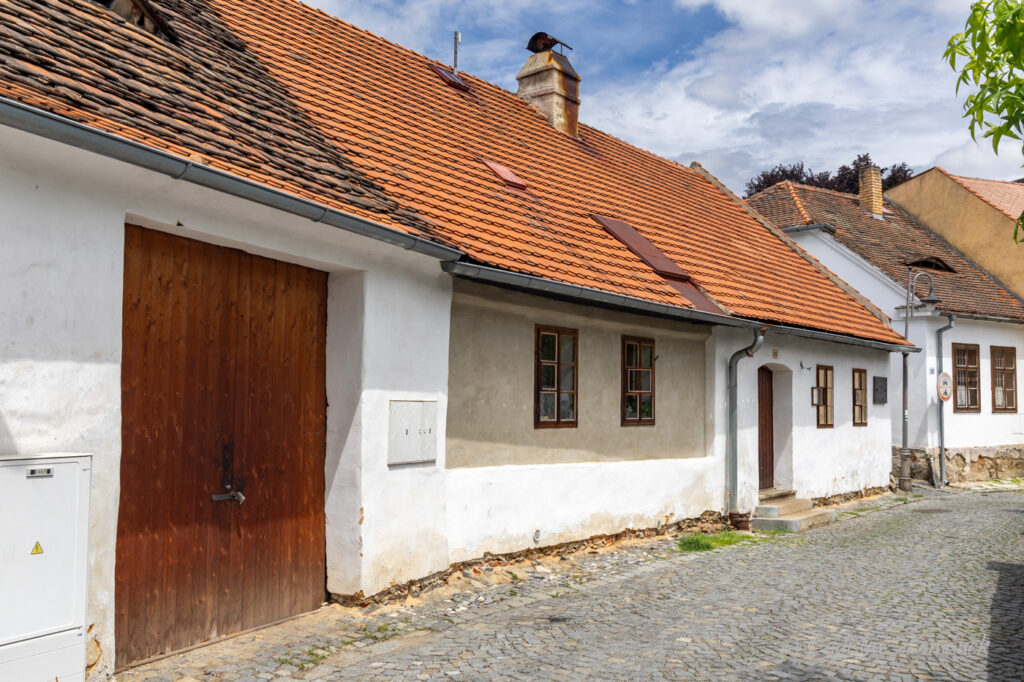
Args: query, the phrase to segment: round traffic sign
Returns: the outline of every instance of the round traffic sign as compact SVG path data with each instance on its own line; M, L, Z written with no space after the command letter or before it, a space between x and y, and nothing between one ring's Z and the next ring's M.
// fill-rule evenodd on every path
M938 397L943 401L949 401L952 396L953 389L952 382L952 378L950 374L946 372L942 372L939 376L937 385L938 391Z

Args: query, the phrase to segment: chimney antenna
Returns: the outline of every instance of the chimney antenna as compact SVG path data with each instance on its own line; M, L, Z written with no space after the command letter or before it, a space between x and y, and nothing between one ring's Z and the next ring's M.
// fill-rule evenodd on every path
M453 37L453 73L458 74L458 48L461 41L461 34L459 31L455 31Z

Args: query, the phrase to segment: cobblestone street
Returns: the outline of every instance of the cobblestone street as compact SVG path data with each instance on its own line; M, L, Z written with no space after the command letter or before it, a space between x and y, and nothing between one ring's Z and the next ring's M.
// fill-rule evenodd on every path
M471 575L463 591L417 605L386 607L364 616L335 606L287 623L128 671L120 680L247 680L285 677L334 680L367 679L425 680L429 679L800 680L1024 680L1024 495L1019 491L922 492L921 499L884 498L841 513L838 524L796 535L767 536L709 552L677 553L671 539L652 539L612 551L538 563L509 584L474 587Z

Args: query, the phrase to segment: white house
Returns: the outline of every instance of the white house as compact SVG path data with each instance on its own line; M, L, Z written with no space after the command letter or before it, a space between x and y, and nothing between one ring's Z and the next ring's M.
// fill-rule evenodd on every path
M878 169L870 169L862 175L860 197L784 182L752 196L747 202L894 319L893 327L902 331L906 322L908 276L916 282L908 338L924 352L909 356L909 402L908 445L912 449L915 477L931 479L945 451L948 481L1024 475L1024 419L1018 409L1017 368L1024 359L1024 304L1015 294L939 236L916 223L898 207L883 197ZM902 441L901 401L893 401L892 441L896 449ZM952 395L947 406L938 396L938 377L945 372L952 378ZM890 376L901 377L901 357L893 355ZM926 309L921 303L933 286L938 303ZM1006 232L1007 250L1014 247ZM933 215L942 205L930 209Z
M326 598L373 594L491 552L509 552L634 528L656 528L712 510L745 522L765 489L785 488L808 500L860 493L888 484L892 390L873 400L868 386L890 376L889 353L910 348L885 315L750 210L699 166L684 168L577 122L578 78L565 56L540 49L521 71L519 97L290 0L176 3L13 0L0 5L0 48L0 304L0 455L29 501L65 476L61 462L73 460L88 484L88 539L83 554L20 547L24 533L37 534L42 547L61 547L47 525L59 512L35 514L0 543L29 581L80 558L88 589L68 585L81 610L37 623L9 617L0 633L0 678L104 678L118 667L315 608ZM54 587L0 580L0 598L42 599Z

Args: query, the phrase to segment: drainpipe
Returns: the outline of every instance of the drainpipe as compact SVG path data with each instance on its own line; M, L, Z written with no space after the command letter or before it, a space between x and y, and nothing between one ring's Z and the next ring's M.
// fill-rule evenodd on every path
M939 428L940 453L940 473L939 488L943 487L947 484L946 473L946 459L944 433L944 411L945 401L938 399L938 406ZM949 324L938 329L936 333L937 341L937 356L938 374L942 374L944 370L943 363L943 351L942 338L945 331L952 329L955 325L955 315L948 315Z
M902 352L902 431L900 457L900 472L898 482L899 491L908 492L912 490L911 471L910 459L911 455L908 445L908 424L909 420L908 403L908 352Z
M727 457L728 477L728 509L731 524L744 530L749 529L749 520L741 517L738 511L738 462L737 435L738 429L737 406L738 383L737 378L737 367L739 360L745 356L752 357L759 349L763 343L766 329L762 328L755 330L755 337L750 346L738 350L730 357L728 365L728 409Z

